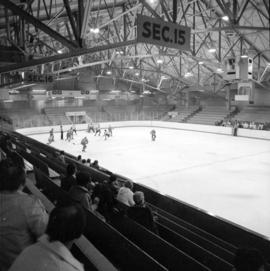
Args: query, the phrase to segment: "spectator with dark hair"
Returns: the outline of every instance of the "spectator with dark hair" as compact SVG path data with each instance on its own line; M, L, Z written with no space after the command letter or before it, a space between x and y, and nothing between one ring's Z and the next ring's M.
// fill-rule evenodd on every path
M76 172L76 168L74 164L68 164L66 170L66 175L65 177L61 179L61 188L66 191L69 191L72 186L77 184L75 176Z
M125 182L124 186L119 189L117 196L117 200L128 206L133 206L134 204L132 188L133 190L133 183L129 180Z
M88 158L86 161L86 166L90 167L91 165L91 160Z
M89 191L88 189L91 184L91 182L89 174L83 172L79 172L76 174L77 184L77 185L72 186L69 192L70 197L75 201L79 203L85 208L89 210L92 210L91 204L92 205L91 195L92 191L91 190Z
M82 159L82 164L85 165L86 165L86 159Z
M262 255L257 249L249 248L240 248L236 251L235 255L234 260L233 266L234 265L233 271L262 271L266 270L266 264L264 259Z
M37 238L43 234L47 225L48 220L48 216L42 203L38 199L23 192L26 182L24 169L22 167L13 165L7 160L0 161L0 200L1 204L0 213L0 267L1 271L7 270L15 259L23 249L35 242Z
M96 160L92 163L91 167L92 167L99 170L100 167L99 166L98 160Z
M82 156L80 155L77 156L77 161L80 162L82 161Z
M64 151L60 151L60 153L58 157L58 158L62 163L66 163L65 160L65 158Z
M114 197L113 192L110 185L107 181L102 181L104 182L98 183L96 184L94 188L92 198L94 199L98 199L98 206L96 210L103 215L106 219L106 220L110 220L110 214L113 208L114 201Z
M71 253L70 250L75 240L81 236L84 230L86 223L85 215L82 209L78 206L68 206L66 207L57 207L51 212L48 225L46 230L46 234L39 239L37 243L25 249L14 262L10 270L11 271L32 271L36 270L43 271L57 271L61 270L68 271L83 271L84 269L81 263L77 261Z
M157 227L154 220L154 216L151 209L146 205L145 200L144 193L140 191L136 191L133 196L134 201L135 205L131 207L127 210L127 213L128 217L134 220L151 231L158 234Z

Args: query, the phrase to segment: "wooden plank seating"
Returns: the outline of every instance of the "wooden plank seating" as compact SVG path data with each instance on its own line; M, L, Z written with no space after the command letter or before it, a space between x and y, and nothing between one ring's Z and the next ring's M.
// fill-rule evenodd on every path
M143 270L147 271L150 270L165 271L167 269L122 235L108 224L103 221L91 212L86 210L87 220L87 226L84 234L95 246L99 250L117 267L121 270ZM44 174L38 170L38 182L42 184L42 186L47 188L42 192L53 202L57 202L57 204L67 204L72 202L67 193L62 190L61 188L56 185Z
M241 246L253 247L259 249L263 253L266 258L269 258L270 245L270 241L255 233L232 223L221 218L214 216L208 214L202 210L173 198L168 196L164 196L153 190L143 185L134 183L134 189L137 190L143 191L148 202L169 213L184 220L193 225L225 241L232 244L236 247Z
M223 259L229 263L233 262L234 253L222 247L213 241L217 241L216 238L212 241L198 233L194 232L194 229L192 230L187 226L179 221L176 222L171 220L167 216L163 216L160 212L160 211L155 210L157 211L158 220L159 224L188 239L193 242L218 256ZM154 206L151 208L155 208Z
M112 219L111 223L117 230L123 234L130 240L138 245L142 249L165 266L170 270L184 270L189 271L202 270L211 270L189 255L178 249L171 244L127 217L120 215L114 215Z

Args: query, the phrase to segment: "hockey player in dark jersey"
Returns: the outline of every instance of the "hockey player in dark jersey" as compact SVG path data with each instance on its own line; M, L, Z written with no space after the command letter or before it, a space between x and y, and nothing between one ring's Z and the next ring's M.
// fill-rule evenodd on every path
M87 137L84 137L81 141L81 143L83 147L82 151L85 152L88 142L88 141Z
M151 133L150 131L152 141L155 141L156 137L156 132L153 128L153 130L151 130Z
M104 140L108 140L106 139L109 138L111 136L109 132L109 130L108 132L105 128L104 133Z
M112 130L112 128L109 124L108 131L108 132L110 135L111 137L113 135Z

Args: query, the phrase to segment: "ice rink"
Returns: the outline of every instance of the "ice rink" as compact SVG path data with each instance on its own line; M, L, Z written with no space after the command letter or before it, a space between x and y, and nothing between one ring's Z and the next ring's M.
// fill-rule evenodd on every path
M197 132L157 128L157 138L155 142L151 142L150 133L151 128L137 128L121 128L113 130L113 137L105 141L103 137L95 136L82 131L70 142L60 140L60 134L55 134L55 141L52 146L75 155L81 154L84 159L98 160L100 165L114 172L125 176L137 182L144 184L157 190L163 194L167 194L205 210L210 213L227 219L266 236L270 237L270 142L268 141ZM30 136L44 143L47 143L49 134L41 134ZM81 140L84 136L88 137L89 142L86 152L82 152Z

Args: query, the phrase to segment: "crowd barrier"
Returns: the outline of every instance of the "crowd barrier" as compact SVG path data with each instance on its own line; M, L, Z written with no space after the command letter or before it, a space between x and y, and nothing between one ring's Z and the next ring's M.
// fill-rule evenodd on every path
M123 121L121 122L108 122L100 123L100 127L106 129L109 125L113 128L143 127L147 127L172 129L199 132L211 133L223 135L232 135L232 128L230 127L217 126L196 124L184 123L180 123L160 121ZM266 139L270 140L270 131L258 130L243 129L239 128L238 131L238 136L251 138L262 139ZM18 128L17 132L27 135L43 134L45 133L49 134L50 129L53 128L56 133L60 133L60 126L39 127L35 127L19 129ZM75 128L79 131L86 131L88 124L78 124ZM64 125L63 128L64 132L68 130L72 125Z

